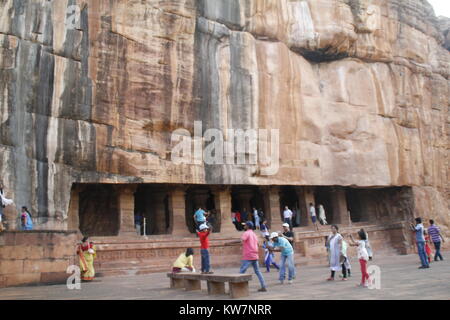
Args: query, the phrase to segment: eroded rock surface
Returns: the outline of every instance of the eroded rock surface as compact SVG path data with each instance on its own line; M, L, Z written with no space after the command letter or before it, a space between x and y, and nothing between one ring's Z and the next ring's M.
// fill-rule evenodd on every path
M448 19L435 17L430 5L425 0L296 0L175 0L167 1L145 0L52 0L5 0L0 3L0 176L6 186L6 194L15 200L16 206L27 205L40 217L40 228L65 229L72 182L128 183L133 182L202 183L210 184L413 186L417 215L432 216L449 227L450 172L449 167L449 87L450 65ZM234 165L174 164L171 160L171 133L180 127L193 134L195 120L202 121L203 129L280 129L280 168L276 175L263 176L258 165Z

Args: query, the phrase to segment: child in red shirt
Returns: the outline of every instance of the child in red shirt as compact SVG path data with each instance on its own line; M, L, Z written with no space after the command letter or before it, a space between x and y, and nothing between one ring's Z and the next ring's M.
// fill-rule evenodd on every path
M209 227L205 224L201 224L199 228L200 232L196 232L199 237L201 246L201 273L204 274L212 274L214 273L210 271L210 267L209 250L208 252L209 246L209 241L208 237L210 233Z

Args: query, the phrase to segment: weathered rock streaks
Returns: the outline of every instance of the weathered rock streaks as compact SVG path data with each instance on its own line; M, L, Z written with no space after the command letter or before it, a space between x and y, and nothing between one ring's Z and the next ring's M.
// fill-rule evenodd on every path
M438 216L449 224L449 87L450 65L448 19L435 17L427 1L371 0L260 0L84 1L4 0L0 5L0 175L16 205L28 205L40 218L40 228L65 228L72 182L126 183L131 182L286 185L414 186L417 214ZM192 134L195 120L203 121L203 128L236 129L260 128L280 130L280 171L274 176L258 176L258 166L175 165L170 161L171 133L178 128L185 128ZM71 26L69 7L79 5L80 15Z

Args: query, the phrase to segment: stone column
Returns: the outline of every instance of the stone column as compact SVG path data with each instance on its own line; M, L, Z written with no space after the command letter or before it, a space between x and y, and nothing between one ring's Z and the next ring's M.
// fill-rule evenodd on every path
M280 201L279 188L277 185L272 187L268 187L262 189L265 195L266 201L266 208L267 212L266 217L270 223L270 229L274 231L281 230L283 222L281 216Z
M153 221L150 222L155 224L153 229L155 234L166 234L168 230L166 226L166 209L164 201L167 195L167 191L161 190L162 191L152 192L153 208Z
M138 237L135 229L134 218L134 193L137 187L136 185L126 185L124 186L117 186L116 190L118 194L119 218L119 236L127 236Z
M348 212L348 208L347 206L345 190L340 187L336 187L332 189L331 193L333 212L334 223L340 224L346 226L350 226L350 216Z
M232 221L231 214L232 207L231 190L226 187L224 188L220 188L213 191L214 198L215 202L215 206L218 216L220 216L220 234L228 236L239 236L239 232L236 230L235 226Z
M309 203L313 203L314 205L314 188L312 187L298 187L300 188L296 188L297 196L298 196L299 204L301 212L301 226L311 226L312 222L309 213Z
M71 193L69 206L67 218L67 230L74 230L79 231L79 192L80 192L79 188L75 186L75 187L72 188Z
M184 188L180 187L176 187L171 190L169 196L169 211L171 212L170 223L170 233L175 236L189 236L190 234L186 222L186 202L185 197L186 193Z

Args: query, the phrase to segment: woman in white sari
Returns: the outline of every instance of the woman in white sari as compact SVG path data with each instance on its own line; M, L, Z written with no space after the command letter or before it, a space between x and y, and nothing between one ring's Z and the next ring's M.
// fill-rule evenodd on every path
M330 250L330 264L331 274L327 281L334 281L335 271L341 271L341 266L343 262L343 257L341 253L342 246L342 242L343 238L338 232L338 228L336 225L332 225L331 228L332 234L328 237L328 241Z

